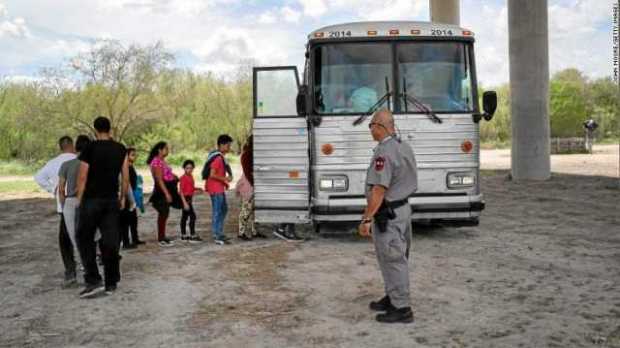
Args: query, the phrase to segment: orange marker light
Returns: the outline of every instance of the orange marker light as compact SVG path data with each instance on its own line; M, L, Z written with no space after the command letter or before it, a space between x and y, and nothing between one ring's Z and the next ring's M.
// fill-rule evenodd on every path
M397 29L391 29L389 32L390 35L399 35L399 30Z
M315 38L322 38L324 37L324 33L322 32L316 32L314 35Z
M421 31L419 30L413 29L415 30L411 30L411 34L414 35L420 35Z
M299 171L295 170L291 171L289 171L288 174L289 178L299 178Z
M334 151L333 145L329 144L324 144L321 146L321 150L324 155L331 155Z
M371 30L373 31L367 31L367 35L372 36L373 36L377 35L377 31L375 30Z
M463 31L462 32L463 36L473 36L473 33L471 31L465 30Z
M468 140L466 140L461 144L461 148L462 152L469 153L471 152L473 148L473 144Z

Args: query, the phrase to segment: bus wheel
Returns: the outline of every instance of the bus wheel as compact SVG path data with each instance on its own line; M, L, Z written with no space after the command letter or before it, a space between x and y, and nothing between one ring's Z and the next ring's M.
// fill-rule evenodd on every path
M320 234L320 223L319 223L315 221L313 221L312 224L312 228L314 233L316 234Z

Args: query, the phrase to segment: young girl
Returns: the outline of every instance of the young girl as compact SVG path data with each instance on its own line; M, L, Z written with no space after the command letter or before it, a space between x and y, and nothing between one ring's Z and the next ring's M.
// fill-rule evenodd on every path
M138 232L138 218L137 214L138 204L136 198L138 187L138 175L135 169L134 164L137 157L136 148L130 147L127 150L127 156L129 164L129 180L130 186L126 201L125 208L121 212L120 220L121 222L121 238L124 249L133 249L144 242L139 239ZM129 238L131 231L131 243ZM138 193L141 197L142 192Z
M195 167L195 163L191 160L186 160L183 164L184 174L180 178L180 196L183 206L181 221L181 241L188 241L191 243L198 243L203 240L195 233L195 227L196 215L192 204L193 196L196 191L201 191L201 189L195 187L195 184L193 176L193 171ZM189 218L190 237L186 235L186 227Z
M164 247L173 245L172 241L166 237L166 224L171 206L175 208L180 208L181 204L177 189L178 178L174 175L170 166L165 162L165 157L170 153L166 142L158 142L151 150L146 163L150 166L154 181L154 188L151 196L150 201L158 213L157 225L158 229L158 239L160 246Z

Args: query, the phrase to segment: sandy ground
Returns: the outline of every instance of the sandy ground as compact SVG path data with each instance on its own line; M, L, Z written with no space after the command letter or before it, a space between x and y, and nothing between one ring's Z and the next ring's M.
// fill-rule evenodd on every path
M412 325L379 325L367 308L368 302L382 296L382 284L371 243L349 234L350 226L332 227L342 233L316 236L307 231L308 242L291 243L270 239L218 247L211 242L161 249L155 244L154 213L150 208L140 221L141 236L149 243L137 250L123 253L122 268L123 278L115 295L89 300L77 299L78 289L61 289L62 267L57 247L56 218L50 198L4 197L0 204L0 347L21 347L423 347L620 347L620 220L616 154L599 153L587 158L593 166L577 164L584 159L553 157L554 172L582 169L576 174L554 174L550 182L518 183L507 181L507 170L486 170L481 180L487 203L480 226L468 228L448 228L436 226L416 226L411 267L412 297L416 320ZM209 200L202 195L197 201L200 234L209 236ZM231 195L227 234L234 237L236 228L237 200ZM177 233L178 214L174 213L168 228ZM491 169L487 156L483 155L483 167ZM505 161L500 151L497 162ZM566 168L557 163L569 162Z
M551 155L551 164L552 172L559 173L579 175L595 175L616 177L620 177L620 145L595 145L593 149L593 154ZM481 150L481 169L504 170L509 170L511 167L511 160L510 149L504 149L500 150Z

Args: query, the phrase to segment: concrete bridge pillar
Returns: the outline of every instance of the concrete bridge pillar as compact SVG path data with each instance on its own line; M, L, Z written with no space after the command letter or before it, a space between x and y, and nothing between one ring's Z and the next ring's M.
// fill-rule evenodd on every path
M460 0L430 0L430 16L431 22L434 22L448 24L460 25Z
M549 109L549 65L548 42L548 9L547 0L526 1L520 0L508 0L509 50L512 130L512 141L511 164L513 180L547 180L550 176L550 132Z

